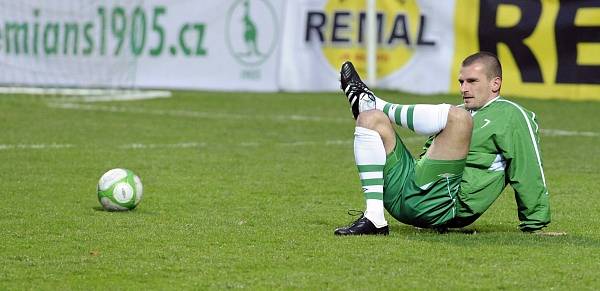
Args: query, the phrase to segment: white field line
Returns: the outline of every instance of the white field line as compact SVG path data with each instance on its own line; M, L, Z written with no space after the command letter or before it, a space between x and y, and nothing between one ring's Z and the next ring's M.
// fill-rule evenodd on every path
M353 121L349 118L333 118L317 116L293 115L251 115L220 112L193 111L187 110L162 110L154 109L128 108L117 106L112 106L91 104L69 103L70 102L63 103L57 102L47 104L49 107L54 108L72 110L91 111L121 113L130 113L167 116L216 119L254 119L263 120L286 121L302 121L325 122L346 123ZM558 129L540 129L541 134L545 136L580 136L595 137L600 136L599 132L577 131L573 131Z
M240 114L217 112L209 112L185 110L167 110L153 109L129 108L118 106L113 106L90 104L68 103L60 103L49 103L48 106L54 108L72 110L90 111L120 113L129 113L166 116L217 119L253 119L262 120L285 121L302 121L325 122L343 122L345 123L353 121L349 118L331 118L316 116L294 115L260 115Z
M324 142L320 141L301 141L289 142L279 143L276 145L287 146L318 146L349 145L353 145L354 141L352 140L329 140ZM416 137L406 137L401 139L406 143L419 142L425 142L426 139L423 137L414 136Z
M262 120L285 121L300 121L323 122L346 123L353 121L349 118L334 118L318 116L292 115L260 115L240 114L221 112L195 111L187 110L164 110L156 109L128 108L120 106L114 106L91 104L69 103L70 102L62 103L48 103L49 107L54 108L72 110L90 111L120 113L129 113L166 116L217 119L251 119ZM557 129L540 129L541 134L545 136L580 136L595 137L600 136L599 132L576 131L572 131Z
M167 98L171 97L171 91L141 91L137 92L135 91L133 92L129 92L112 94L89 96L85 96L77 97L83 102L95 102L118 101L124 101L143 100L148 99Z
M211 146L205 142L181 142L183 143L163 144L147 144L141 143L125 144L117 147L121 149L129 149L133 150L146 149L193 148L201 148ZM286 142L274 143L244 142L232 146L247 147L255 147L267 145L286 146L317 145L323 145L327 146L336 145L350 145L354 142L350 140L343 141L341 140L334 140L330 141L320 141L322 142L312 141ZM73 144L0 144L0 151L5 150L32 150L55 149L76 148L81 147ZM231 146L228 144L220 144L217 146Z
M71 148L75 147L75 145L69 144L0 144L0 150L11 150L15 149L20 150L35 150L54 149L58 149Z
M255 147L272 145L285 147L292 146L350 146L353 144L353 140L350 139L346 140L307 141L281 142L272 143L266 142L243 142L236 144L212 144L205 142L186 142L166 144L153 144L139 143L125 144L117 147L121 149L139 150L150 149L165 149L202 148L212 146L222 146L227 147L231 146L236 147ZM61 149L80 148L81 146L70 144L56 144L0 144L0 151L5 150L32 150L55 149ZM423 141L423 137L410 137L402 139L406 142L416 142Z
M572 131L557 129L541 129L540 131L543 135L548 136L578 136L591 137L595 137L600 136L600 133L596 132L578 131Z
M290 142L278 143L278 145L285 146L306 146L323 145L327 145L325 146L332 145L352 145L354 141L350 140L333 140L329 141L322 142L312 141L300 141Z
M126 149L144 149L165 148L193 148L204 147L208 144L204 143L190 142L184 142L186 143L164 144L141 144L143 143L128 144L120 146L119 148Z
M216 144L212 145L205 142L187 142L167 144L150 144L140 143L126 144L119 146L119 148L136 150L143 149L180 148L201 148L211 146L227 146L250 147L256 147L270 145L289 147L304 146L350 146L354 143L352 139L346 140L307 141L279 142L275 143L261 142L242 142L238 144ZM72 144L59 144L55 143L43 144L21 144L0 144L0 151L7 150L42 150L65 149L78 148L79 146ZM600 136L600 133L594 132L587 132L571 131L555 129L542 129L541 133L546 136L573 136L596 137ZM412 137L405 137L401 139L406 143L419 142L424 142L426 138L418 136Z
M111 89L95 89L73 88L56 88L22 87L0 87L0 94L18 94L41 95L54 95L71 96L65 99L69 101L96 102L109 101L126 101L147 99L164 98L171 97L171 92L164 90L143 90Z

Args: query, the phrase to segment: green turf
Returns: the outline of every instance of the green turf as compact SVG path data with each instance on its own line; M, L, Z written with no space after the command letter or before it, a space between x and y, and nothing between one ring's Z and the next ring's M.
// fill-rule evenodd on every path
M261 289L422 289L512 289L523 290L558 289L600 289L600 193L598 189L600 166L600 103L513 99L537 113L543 131L541 144L554 219L548 231L565 231L569 234L558 238L522 234L516 227L518 223L512 189L507 191L469 230L476 230L476 234L452 233L440 234L403 225L388 217L392 227L390 237L333 237L333 228L351 222L347 209L362 209L364 203L352 152L353 121L344 97L339 93L301 94L213 93L177 92L173 98L139 101L65 104L52 97L0 96L0 289L104 289L217 289L238 288ZM130 168L142 178L146 193L137 210L123 213L102 212L94 190L101 173L116 167ZM452 96L399 98L395 92L377 92L394 102L459 102ZM400 129L408 147L416 153L425 139Z

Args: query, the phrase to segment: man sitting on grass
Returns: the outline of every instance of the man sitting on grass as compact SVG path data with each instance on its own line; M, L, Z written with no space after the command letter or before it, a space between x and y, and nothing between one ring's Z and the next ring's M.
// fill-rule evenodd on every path
M384 208L398 221L419 227L443 229L461 227L471 224L487 210L509 183L514 188L520 223L519 228L525 232L536 232L550 224L550 208L539 143L538 126L534 113L511 101L499 96L503 78L501 65L495 54L480 52L467 57L462 63L459 76L460 89L464 104L455 107L447 104L431 105L401 105L389 103L375 96L362 81L351 63L346 61L341 67L341 87L348 99L356 121L354 148L355 157L366 202L366 210L363 215L349 226L336 229L335 235L354 235L389 234L388 223L384 216ZM392 123L407 128L418 134L431 136L424 146L425 152L417 159L413 158L393 128Z

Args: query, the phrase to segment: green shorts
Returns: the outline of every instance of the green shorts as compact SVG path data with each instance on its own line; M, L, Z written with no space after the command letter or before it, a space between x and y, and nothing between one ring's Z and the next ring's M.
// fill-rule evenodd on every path
M433 160L426 157L416 161L396 134L396 145L393 151L387 157L384 172L384 205L388 212L400 222L421 227L431 227L443 225L455 217L458 205L457 198L463 173L465 167L466 159L456 160Z

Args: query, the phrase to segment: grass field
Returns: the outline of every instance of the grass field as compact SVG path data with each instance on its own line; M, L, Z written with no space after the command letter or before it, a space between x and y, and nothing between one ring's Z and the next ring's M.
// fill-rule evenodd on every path
M304 289L425 290L506 289L529 290L551 289L588 290L600 289L600 102L578 102L513 99L537 113L542 130L541 143L547 180L550 191L553 221L547 231L566 231L566 236L550 237L522 234L517 228L518 221L512 189L507 189L490 210L468 229L477 231L474 235L457 232L441 234L400 224L389 217L391 234L387 237L333 237L333 229L354 220L346 213L348 209L362 209L364 202L352 151L353 119L342 94L285 94L176 92L172 98L139 101L88 103L60 100L50 97L0 95L0 290L45 289ZM145 188L144 199L135 211L119 213L102 211L95 194L96 184L103 172L116 167L130 168L141 177ZM455 96L440 96L401 98L396 92L377 92L398 103L459 102ZM417 154L425 138L400 129L413 153Z

